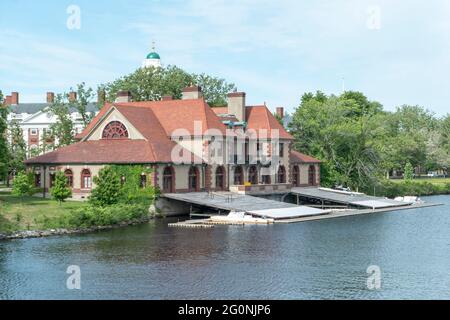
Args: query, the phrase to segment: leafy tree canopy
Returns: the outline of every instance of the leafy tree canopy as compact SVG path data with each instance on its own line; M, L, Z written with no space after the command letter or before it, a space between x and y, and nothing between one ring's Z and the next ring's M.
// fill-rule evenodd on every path
M226 94L236 90L235 85L227 82L223 79L204 74L191 74L175 66L168 66L164 68L141 68L130 74L122 77L114 81L101 86L106 92L107 100L111 102L115 100L118 91L127 90L131 92L134 101L155 101L160 100L163 96L168 95L172 96L176 99L182 98L182 90L186 87L192 85L197 85L201 87L206 101L213 106L218 106L226 104Z

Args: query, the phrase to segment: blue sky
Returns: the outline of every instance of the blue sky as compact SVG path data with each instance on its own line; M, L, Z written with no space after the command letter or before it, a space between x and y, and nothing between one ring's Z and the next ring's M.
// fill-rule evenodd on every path
M450 1L350 0L308 1L222 0L148 0L144 1L122 0L71 1L51 0L1 0L0 5L0 88L5 93L19 90L22 102L43 102L47 91L63 92L83 81L93 87L133 71L140 66L154 39L165 66L170 63L192 72L203 72L222 77L236 84L239 90L247 92L248 104L259 104L266 102L271 109L283 105L289 112L296 108L303 92L319 90L329 93L341 93L345 77L345 89L363 91L370 99L380 101L389 111L402 104L420 104L440 115L448 114L450 97ZM67 8L72 5L80 7L81 29L67 29Z

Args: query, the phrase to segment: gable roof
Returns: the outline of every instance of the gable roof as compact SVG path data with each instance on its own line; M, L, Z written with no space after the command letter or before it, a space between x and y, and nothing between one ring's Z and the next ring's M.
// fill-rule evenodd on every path
M260 106L251 106L246 108L246 115L248 126L247 128L256 130L257 132L260 130L267 130L268 137L272 137L272 131L278 130L280 139L286 139L293 140L293 138L279 122L265 105Z
M264 104L260 106L247 106L246 109L247 129L251 129L256 130L259 134L258 130L267 130L268 137L271 137L272 130L279 130L279 137L282 139L287 139L292 140L293 138L287 131L278 121L273 115L270 111ZM210 109L217 115L220 116L222 120L233 120L233 116L229 115L228 111L228 107L215 107Z
M191 136L195 133L195 122L200 122L202 129L201 135L208 129L218 129L222 134L226 135L226 127L203 99L181 100L157 101L135 102L106 104L92 121L76 138L81 139L88 135L91 130L99 123L112 107L116 107L122 113L128 117L135 119L135 122L141 123L142 132L148 130L149 122L158 127L163 129L167 137L171 136L174 131L180 128L187 130Z
M299 152L294 150L292 150L290 155L290 159L291 163L321 163L321 161L317 159Z

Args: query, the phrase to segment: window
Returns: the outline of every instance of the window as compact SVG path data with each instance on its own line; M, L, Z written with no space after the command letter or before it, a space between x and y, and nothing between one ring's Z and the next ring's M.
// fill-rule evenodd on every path
M124 139L128 138L128 132L126 128L121 122L117 121L112 121L104 128L102 136L103 139Z
M308 176L308 184L312 186L316 184L316 170L314 165L312 165L309 167Z
M147 176L145 174L141 174L140 179L140 188L142 188L143 189L147 187Z
M234 185L243 185L243 171L241 166L237 166L234 170Z
M173 180L174 176L173 171L173 167L167 167L164 169L163 176L163 192L166 193L173 193L174 191L174 185Z
M292 183L294 187L298 187L299 185L299 167L297 166L293 166L292 177Z
M37 134L38 136L38 129L30 129L30 135L36 136Z
M225 171L223 166L221 166L216 169L216 189L219 190L223 191L225 188Z
M92 179L90 171L88 169L84 169L81 174L81 188L84 189L91 189L92 187Z
M278 183L286 183L286 171L284 166L280 166L278 170Z
M279 143L279 155L281 158L284 157L284 145L283 143Z
M194 192L199 191L199 172L197 168L195 167L191 167L189 171L189 183L188 188L189 186L189 192Z
M34 177L35 179L34 178L35 183L35 187L40 188L41 186L41 175L40 173L36 173Z
M251 166L249 170L249 179L248 179L250 183L254 185L258 184L258 171L256 166Z
M66 170L65 170L64 174L67 180L67 186L71 188L73 188L73 174L72 170L68 169Z

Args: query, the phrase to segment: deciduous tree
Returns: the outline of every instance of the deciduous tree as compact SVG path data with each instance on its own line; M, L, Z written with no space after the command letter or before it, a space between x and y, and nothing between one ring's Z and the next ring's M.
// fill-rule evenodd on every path
M72 193L71 189L68 187L68 183L67 178L62 171L58 171L55 176L54 184L50 191L52 197L56 200L61 204L68 198L71 197Z

